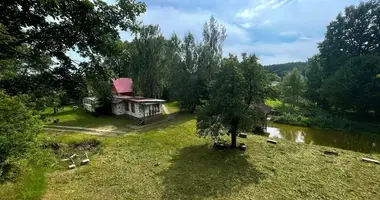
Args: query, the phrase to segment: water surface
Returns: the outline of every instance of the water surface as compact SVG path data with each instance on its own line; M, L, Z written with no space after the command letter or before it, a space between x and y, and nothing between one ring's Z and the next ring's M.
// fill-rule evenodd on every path
M267 129L270 138L279 138L293 141L302 143L318 145L334 147L344 149L367 153L375 152L380 153L380 135L364 133L357 133L338 131L326 130L304 127L293 126L273 123L269 123Z

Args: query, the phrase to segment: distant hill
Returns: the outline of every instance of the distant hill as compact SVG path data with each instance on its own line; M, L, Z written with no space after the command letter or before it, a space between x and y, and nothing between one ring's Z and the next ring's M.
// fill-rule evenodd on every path
M280 77L284 77L287 72L292 70L294 68L298 68L301 72L301 74L305 75L305 71L307 64L307 62L288 62L290 63L276 64L270 65L266 65L265 67L269 72L277 74Z

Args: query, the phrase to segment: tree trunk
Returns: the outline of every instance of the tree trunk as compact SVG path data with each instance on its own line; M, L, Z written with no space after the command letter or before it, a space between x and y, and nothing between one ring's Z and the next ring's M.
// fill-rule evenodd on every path
M237 144L237 134L239 122L239 119L235 118L237 119L233 119L231 123L231 133L230 131L231 137L231 148L235 148L237 147L236 142Z
M235 133L231 132L231 148L235 148L237 147L236 143L237 143L236 131Z

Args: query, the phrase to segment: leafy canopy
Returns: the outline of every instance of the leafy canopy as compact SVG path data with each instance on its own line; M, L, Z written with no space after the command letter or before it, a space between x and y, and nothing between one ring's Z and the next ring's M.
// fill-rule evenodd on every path
M266 87L264 86L268 85L266 73L262 65L257 62L258 58L254 55L246 56L244 53L242 62L240 62L236 56L231 55L227 58L223 59L220 71L217 73L215 81L212 83L210 97L200 109L200 114L197 120L197 131L200 136L210 136L217 139L219 136L227 133L231 135L231 147L236 147L236 137L238 129L243 130L252 130L256 123L259 116L257 111L255 105L263 102Z

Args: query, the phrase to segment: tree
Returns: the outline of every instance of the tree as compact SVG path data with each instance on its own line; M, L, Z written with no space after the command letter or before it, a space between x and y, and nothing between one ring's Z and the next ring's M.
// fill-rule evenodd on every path
M182 42L180 38L174 32L166 43L166 61L168 69L169 76L168 77L168 82L169 96L170 100L180 100L183 93L182 87L178 87L182 84L183 79L179 78L182 76Z
M133 42L136 46L136 50L137 52L133 59L133 75L134 85L136 92L143 96L155 98L156 97L160 97L163 93L164 87L166 86L167 74L166 60L164 59L165 53L165 39L162 35L160 31L159 26L147 25L149 26L143 26L140 31L139 36L135 38Z
M380 90L380 83L374 74L380 73L380 56L375 56L370 55L366 56L362 56L350 59L349 61L332 76L327 79L322 88L323 94L331 105L335 106L335 108L344 111L351 109L359 113L365 113L372 110L373 111L380 112L380 107L377 102L380 96L379 92Z
M350 6L346 8L344 14L340 13L335 20L330 23L327 27L327 32L323 42L319 44L320 55L324 62L324 79L333 74L340 69L339 68L344 66L345 62L350 58L370 54L378 54L380 51L380 36L379 32L380 20L379 16L380 10L380 0L371 0L360 3L358 6Z
M284 97L284 102L290 103L293 106L298 105L299 101L303 94L305 90L306 86L306 84L303 76L302 76L297 68L294 68L292 71L287 73L284 78L281 84L282 93Z
M276 74L280 77L284 77L288 72L295 68L299 69L299 70L303 75L305 72L305 70L307 66L307 63L305 62L290 62L288 63L278 64L266 65L265 68L266 69L270 72Z
M26 59L40 61L44 56L55 57L66 65L71 65L71 59L64 54L68 50L77 48L82 56L89 57L95 54L108 55L113 54L109 47L119 36L118 29L125 30L137 30L136 17L145 11L145 4L140 2L137 3L133 0L119 0L115 5L108 5L104 1L75 0L71 1L59 0L44 0L40 1L24 0L16 0L14 1L1 1L0 6L0 10L4 11L0 17L0 38L6 39L6 42L0 42L0 60L11 60Z
M215 77L221 65L223 54L222 50L224 42L226 38L226 30L224 26L218 23L214 17L211 17L208 23L206 22L203 27L203 35L202 42L198 49L199 53L199 60L198 60L200 84L205 87L203 95L202 93L203 98L207 98L209 92L206 88L210 86L210 83Z
M261 65L257 63L257 57L253 55L247 57L243 55L243 60L240 64L236 56L230 55L229 57L224 59L221 67L217 74L216 78L211 87L210 99L206 101L200 110L200 114L197 119L197 131L200 136L209 136L216 138L224 134L230 134L231 138L231 147L236 148L236 138L238 130L252 130L252 129L257 121L258 117L256 108L252 105L263 102L264 90L265 90L263 86L267 84L265 71Z
M3 167L7 164L13 164L9 162L14 158L19 158L27 152L34 142L36 135L40 132L41 128L41 124L37 117L32 115L31 111L28 111L27 109L21 102L17 97L11 97L0 91L0 177L2 174Z
M198 61L198 55L197 46L195 42L194 36L189 32L185 37L181 46L180 56L183 58L182 62L178 64L175 75L174 79L177 79L177 84L172 86L175 86L177 90L178 99L181 103L181 109L189 111L190 113L194 113L198 104L199 106L200 100L198 88L198 68L199 70Z
M306 70L306 77L307 89L305 94L308 99L314 102L316 102L321 103L322 99L320 98L322 98L319 91L322 86L323 76L323 71L322 62L319 56L320 55L316 55L314 56L308 60L308 62Z

